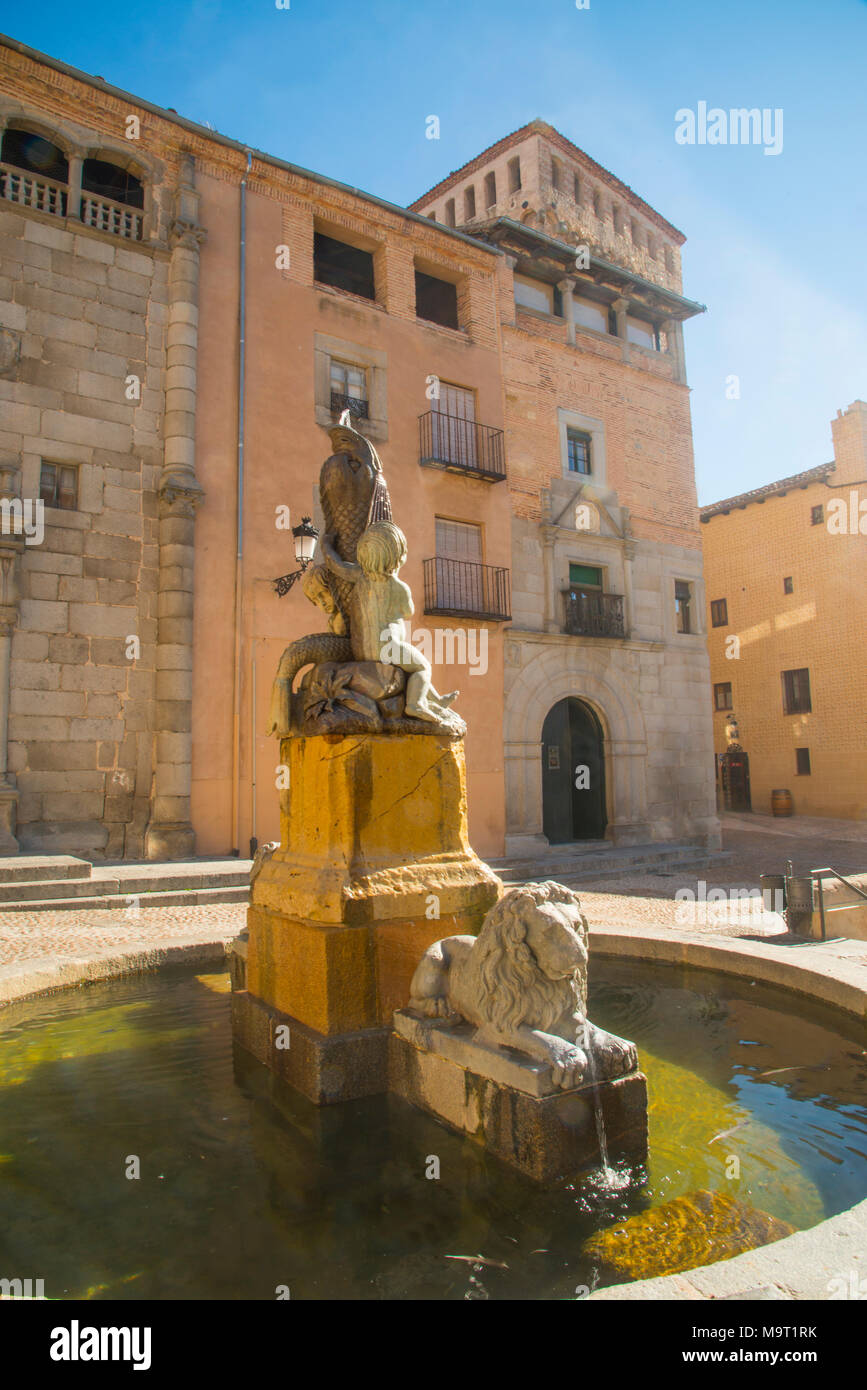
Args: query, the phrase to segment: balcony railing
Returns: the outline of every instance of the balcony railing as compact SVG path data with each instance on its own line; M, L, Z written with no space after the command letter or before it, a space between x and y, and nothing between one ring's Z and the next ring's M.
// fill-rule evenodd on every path
M436 411L431 411L419 417L420 435L420 464L439 466L492 481L505 480L504 435L500 429Z
M598 592L588 592L572 588L564 591L564 631L570 635L605 637L625 637L623 596Z
M84 192L81 201L81 221L88 226L133 240L141 240L143 221L143 212L126 204Z
M349 410L350 414L357 418L369 419L369 406L368 401L331 390L331 411L336 414L341 413L345 410Z
M3 163L0 167L0 196L9 201L47 213L64 216L66 212L67 196L66 185L35 175Z
M141 240L144 216L143 210L86 192L82 193L78 208L70 204L67 185L16 168L7 164L0 164L0 197L15 204L62 217L78 218L85 225L132 240Z
M437 557L424 560L424 608L426 613L502 621L510 619L510 578L508 569L489 566L480 563Z

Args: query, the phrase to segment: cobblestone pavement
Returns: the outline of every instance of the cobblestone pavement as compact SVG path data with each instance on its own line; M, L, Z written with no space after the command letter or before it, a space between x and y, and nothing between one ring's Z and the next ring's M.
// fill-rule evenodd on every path
M629 875L608 884L603 877L578 886L581 902L592 927L619 924L701 931L730 936L773 936L786 932L780 916L752 910L744 901L701 905L699 882L709 887L757 888L760 873L781 871L789 858L797 871L829 865L844 873L867 872L867 826L846 822L794 819L788 822L757 816L723 816L724 847L734 853L734 859L703 870L669 870ZM0 911L0 967L129 951L147 950L169 942L228 942L243 928L246 912L244 903L162 907L48 912ZM699 898L694 913L687 913L674 896L678 889L690 889Z

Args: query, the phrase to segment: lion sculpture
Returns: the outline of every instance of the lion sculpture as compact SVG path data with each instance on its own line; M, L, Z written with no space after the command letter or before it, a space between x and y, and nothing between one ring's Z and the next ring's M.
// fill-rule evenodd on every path
M595 1027L586 1017L588 927L577 894L559 883L547 881L508 890L488 912L478 937L463 935L447 937L431 945L419 963L412 980L409 1009L422 1016L476 1025L475 1040L485 1046L512 1048L534 1060L550 1064L552 1083L562 1089L610 1080L638 1069L636 1045Z

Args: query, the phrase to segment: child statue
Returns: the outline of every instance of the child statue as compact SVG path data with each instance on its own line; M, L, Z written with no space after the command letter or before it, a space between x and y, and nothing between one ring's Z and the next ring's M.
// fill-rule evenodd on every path
M447 708L459 691L440 696L432 686L430 665L423 653L406 640L404 619L413 617L414 608L410 587L396 575L407 558L407 542L403 533L392 521L380 520L368 525L357 542L357 563L340 559L328 534L322 538L322 553L325 564L332 573L353 586L348 605L349 631L353 657L358 662L381 662L401 668L407 673L406 715L428 721L447 722L450 717Z

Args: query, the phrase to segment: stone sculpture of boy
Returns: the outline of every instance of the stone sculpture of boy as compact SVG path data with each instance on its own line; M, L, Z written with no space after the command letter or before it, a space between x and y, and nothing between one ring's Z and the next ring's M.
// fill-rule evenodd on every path
M407 671L406 714L427 721L442 722L448 719L447 706L457 697L457 690L441 697L432 686L430 664L422 653L407 641L404 620L413 616L414 608L410 587L396 575L407 558L407 542L403 533L392 521L375 521L363 532L357 544L358 563L341 560L328 535L323 537L322 550L324 562L331 572L353 585L348 607L350 639L355 661L384 662Z

